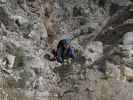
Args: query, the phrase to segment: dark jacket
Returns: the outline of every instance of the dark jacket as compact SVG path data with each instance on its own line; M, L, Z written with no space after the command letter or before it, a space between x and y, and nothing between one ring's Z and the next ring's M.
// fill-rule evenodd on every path
M57 61L61 63L64 63L64 57L71 58L73 58L74 60L75 54L75 49L74 48L70 46L70 47L66 49L64 46L67 42L67 41L68 40L64 39L60 41L57 46Z
M65 46L64 48L65 42L67 40L64 39L62 40L60 40L57 46L57 61L61 63L64 63L64 56Z

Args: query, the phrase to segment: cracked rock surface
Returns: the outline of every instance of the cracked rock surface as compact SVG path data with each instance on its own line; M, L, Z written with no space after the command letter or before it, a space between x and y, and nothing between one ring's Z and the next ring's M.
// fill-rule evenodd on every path
M133 0L0 0L0 100L133 100L133 20ZM51 55L51 50L57 46L58 41L67 36L70 37L74 37L71 44L75 47L77 55L77 62L72 62L69 58L65 65L60 64L55 61L50 61L44 56L48 54Z

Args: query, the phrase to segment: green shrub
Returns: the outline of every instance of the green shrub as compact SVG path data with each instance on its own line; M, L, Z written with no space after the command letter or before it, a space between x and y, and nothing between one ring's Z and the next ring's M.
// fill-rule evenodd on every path
M15 54L16 57L15 62L15 68L19 68L24 66L24 54L22 48L17 48Z

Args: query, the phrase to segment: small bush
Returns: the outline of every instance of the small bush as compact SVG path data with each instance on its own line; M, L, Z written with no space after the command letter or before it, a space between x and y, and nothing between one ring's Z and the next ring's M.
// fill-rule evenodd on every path
M23 66L24 66L24 54L22 48L17 48L15 54L16 57L15 62L15 67L19 68Z

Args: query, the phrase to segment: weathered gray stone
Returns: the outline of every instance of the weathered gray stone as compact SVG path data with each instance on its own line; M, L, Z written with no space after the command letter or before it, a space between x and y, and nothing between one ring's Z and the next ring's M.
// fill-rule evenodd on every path
M132 81L133 81L133 69L128 67L125 67L125 75L127 80Z
M113 78L117 80L120 80L121 74L121 72L118 65L115 65L108 62L106 62L107 70L106 68L106 73L108 76L109 77Z
M0 0L0 2L5 3L8 1L6 0Z
M127 59L126 57L126 62L129 63L129 64L132 68L133 60L132 62L133 58L133 32L129 32L124 35L123 43L125 48L126 48L128 55Z
M111 0L112 2L119 5L120 6L127 6L132 3L131 2L130 0L129 0Z
M110 34L116 28L125 25L125 24L132 29L132 9L128 8L128 6L133 1L125 0L62 0L58 0L59 5L53 0L0 0L0 67L0 96L6 99L2 100L53 100L59 99L64 100L107 100L132 100L133 96L133 85L125 80L121 80L121 74L125 75L130 82L133 78L132 73L132 69L128 67L125 68L125 74L121 66L125 66L125 64L132 66L132 48L132 32L128 33L124 36L124 40L121 38L124 31L118 30L114 33ZM50 18L52 23L54 22L58 28L57 30L49 29L53 32L57 32L52 47L56 48L59 40L61 40L65 32L79 32L78 36L72 40L72 44L73 44L75 48L79 49L78 61L74 63L65 64L63 65L59 63L50 61L44 58L44 54L50 53L51 49L47 45L47 39L52 35L48 33L46 26L47 26L45 21ZM21 61L23 58L23 66L14 67L14 61L17 60L15 56L17 52L16 49L21 48L22 56L19 56ZM116 13L124 7L125 7L127 12L129 12L129 16L122 13L120 13L121 17L119 15L115 21L108 21L108 19L113 18L115 19ZM93 66L92 63L101 59L101 67L106 69L104 74L97 69L98 65L97 64ZM120 43L126 50L126 56L122 56L121 50L114 50L115 46L117 47ZM103 39L109 40L105 37L110 36L114 38L114 43L109 43L105 44ZM7 55L9 62L8 66L11 67L8 69L6 61L3 61L3 57ZM115 35L122 39L116 43ZM98 36L103 35L98 39L102 41L95 41L95 37L100 37ZM116 9L111 8L112 4L115 4ZM54 20L52 19L53 15L58 15ZM106 74L110 75L106 78L103 78ZM112 18L110 13L113 9ZM46 10L46 5L50 7ZM73 34L68 34L74 38ZM122 62L122 59L125 59L125 62ZM5 93L9 96L7 99ZM116 66L115 62L119 62ZM116 22L120 20L119 24ZM50 15L46 13L48 11ZM109 50L104 50L107 48ZM9 91L6 90L9 88ZM53 11L51 15L52 9ZM123 44L121 43L123 40Z
M9 66L9 68L13 68L14 66L15 60L15 56L9 54L8 53L7 58L9 62L8 68Z
M91 60L93 63L95 61L102 56L103 52L103 44L102 43L97 41L98 42L93 42L89 43L83 53L85 53L83 55L87 58L85 59Z

